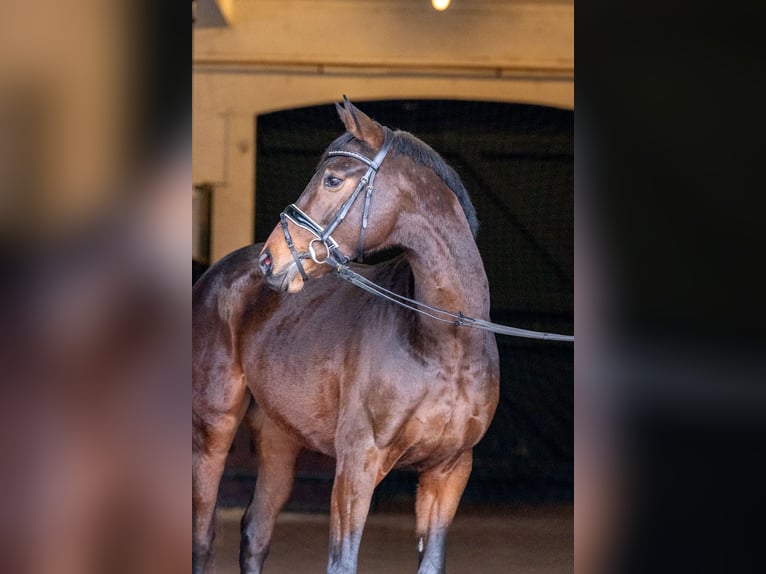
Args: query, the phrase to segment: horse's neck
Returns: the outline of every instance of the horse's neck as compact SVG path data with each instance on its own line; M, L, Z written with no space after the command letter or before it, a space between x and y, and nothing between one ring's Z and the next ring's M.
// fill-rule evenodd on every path
M414 240L405 252L413 273L415 284L415 298L425 304L455 313L460 312L467 316L484 319L489 319L489 296L488 281L479 252L466 224L455 225L454 221L431 220L429 225ZM421 329L437 331L450 326L427 317L422 317ZM465 328L466 334L475 330Z

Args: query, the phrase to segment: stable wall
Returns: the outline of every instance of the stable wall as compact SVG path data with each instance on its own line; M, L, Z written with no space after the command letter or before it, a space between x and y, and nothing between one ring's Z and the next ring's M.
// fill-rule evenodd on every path
M252 243L255 177L255 117L260 113L337 101L346 93L352 101L395 98L426 98L480 100L529 103L574 109L573 2L542 1L456 0L446 12L436 13L428 0L293 0L289 1L233 0L219 5L229 25L194 30L193 100L193 181L214 183L211 249L213 262L238 247Z

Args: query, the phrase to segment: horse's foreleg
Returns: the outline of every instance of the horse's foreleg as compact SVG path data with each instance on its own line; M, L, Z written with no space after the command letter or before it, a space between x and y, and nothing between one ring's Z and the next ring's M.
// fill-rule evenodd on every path
M198 574L210 571L212 566L211 553L214 536L214 519L218 489L228 452L237 428L244 414L249 396L245 391L244 383L231 383L224 407L212 409L208 403L199 398L200 404L193 404L192 479L192 527L193 573Z
M255 407L248 412L247 421L253 432L258 460L258 476L253 497L242 520L241 527L240 566L242 574L259 574L268 554L274 526L278 514L288 499L292 489L296 459L302 448L300 444L290 435L278 427L259 408Z
M416 502L417 525L416 530L419 559L418 574L443 574L445 570L446 535L454 516L472 468L472 450L463 453L448 465L436 467L420 473Z
M380 471L381 452L371 444L369 447L354 447L343 453L338 452L335 477L331 499L330 546L328 569L328 574L352 574L356 572L359 548L364 526L368 513L374 488L383 477Z

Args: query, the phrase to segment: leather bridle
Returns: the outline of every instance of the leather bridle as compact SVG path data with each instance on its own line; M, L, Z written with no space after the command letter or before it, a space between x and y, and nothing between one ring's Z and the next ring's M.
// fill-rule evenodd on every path
M302 264L303 260L309 258L318 264L329 264L337 268L348 263L349 257L344 254L332 234L338 226L345 218L355 201L361 194L362 190L366 189L358 246L357 260L361 262L363 258L364 245L374 181L375 177L393 142L393 131L383 126L384 136L384 143L374 158L370 159L362 154L345 150L335 150L327 152L329 157L342 156L353 158L366 164L368 168L349 197L341 206L327 225L323 227L294 204L289 204L279 216L285 240L304 281L308 281L308 276ZM315 237L309 243L306 252L298 253L293 242L288 226L288 221L311 233ZM320 243L325 249L325 259L320 258L316 251L315 243Z

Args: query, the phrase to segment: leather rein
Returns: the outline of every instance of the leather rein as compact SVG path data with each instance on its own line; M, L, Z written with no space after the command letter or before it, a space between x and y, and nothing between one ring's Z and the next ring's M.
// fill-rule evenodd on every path
M366 187L363 213L359 236L357 261L362 262L364 244L374 179L393 142L393 132L384 126L385 139L381 149L372 160L359 153L343 150L328 151L328 156L344 156L353 158L366 164L368 168L351 195L341 206L329 223L324 227L317 223L294 204L289 204L280 215L280 222L286 242L304 281L309 279L302 265L303 260L309 258L318 264L326 264L333 267L337 276L374 295L385 299L438 321L490 331L495 333L518 337L555 341L574 342L573 336L541 332L502 325L437 308L393 292L373 282L350 268L349 259L340 249L338 243L332 238L332 233L344 219L355 201ZM315 237L309 242L307 252L297 253L288 227L288 221L310 232ZM315 243L321 244L325 250L325 255L322 259L316 252Z

